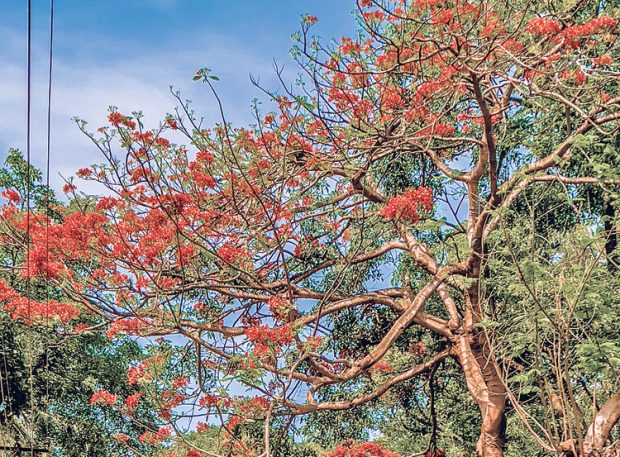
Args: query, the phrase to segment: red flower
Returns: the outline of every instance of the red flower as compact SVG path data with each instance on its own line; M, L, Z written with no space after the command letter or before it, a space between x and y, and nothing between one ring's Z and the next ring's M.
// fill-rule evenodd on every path
M419 222L421 218L420 211L429 212L432 210L433 206L432 192L429 188L422 187L415 189L411 189L405 190L402 194L392 198L387 204L379 215L388 219L401 220L407 221L413 223Z
M178 376L173 379L172 382L171 389L176 390L187 386L189 382L186 377L182 376Z
M283 320L288 314L291 309L291 305L285 298L278 296L274 296L268 301L268 305L271 312L277 320Z
M144 363L139 364L141 365L135 366L131 366L128 371L128 384L131 385L135 385L144 375L144 373L146 366Z
M595 18L584 24L578 24L568 27L562 32L562 36L564 39L564 46L569 49L575 49L582 45L583 40L593 35L613 30L616 26L616 21L612 18L603 16L601 17Z
M196 426L196 432L199 433L205 433L209 431L211 427L207 424L203 422L198 422Z
M122 114L117 112L113 112L108 115L108 121L115 127L124 126L132 130L136 128L135 122L131 121L130 117L122 115Z
M542 36L557 35L561 30L561 24L557 21L553 19L541 18L536 17L530 20L528 24L528 31L534 34Z
M117 401L118 397L116 394L113 394L105 390L101 390L93 393L89 401L90 405L98 404L102 404L107 406L111 406Z
M62 322L67 322L73 320L79 315L79 311L71 304L61 303L54 300L39 302L23 297L7 284L3 281L0 281L0 302L4 304L4 310L14 319L22 319L31 324L34 320L49 319L56 319Z
M586 83L587 78L585 74L579 70L566 70L562 73L561 77L566 80L571 81L577 86L581 86Z
M9 203L19 203L21 199L19 193L14 190L10 189L7 189L1 193L2 197L7 199Z
M102 197L97 203L95 207L97 211L101 212L113 209L118 203L118 202L115 198L111 197Z
M438 136L448 137L453 135L455 131L455 127L452 125L441 123L439 123L434 125L432 129L432 133Z
M249 253L244 249L236 247L229 243L224 243L218 251L218 256L226 262L231 263L236 263L249 257Z
M199 404L204 407L207 407L216 406L220 403L220 398L214 395L209 394L205 394L204 396L199 399Z
M166 119L166 125L170 128L174 130L176 130L178 129L178 125L176 120L174 118L170 117L169 117L167 118Z
M127 397L125 403L127 408L130 412L134 410L136 406L138 406L140 402L143 395L142 391Z
M168 148L170 145L170 143L168 139L162 137L158 137L154 142L155 145L162 148Z
M162 427L158 431L154 433L150 431L146 431L137 439L144 444L157 445L166 440L170 437L171 431L169 427Z
M92 175L92 170L89 168L82 168L77 171L77 176L81 178L86 178Z
M130 437L126 434L122 433L120 433L115 437L115 441L118 443L124 443L128 441L129 441Z
M321 337L313 336L309 336L304 343L304 346L309 350L314 351L318 349L321 345L323 343L323 339Z
M375 443L370 443L369 442L356 444L351 443L339 446L325 457L402 457L387 450Z
M197 155L196 156L196 161L206 165L210 165L213 161L214 156L213 155L213 154L208 151L203 149L203 150L198 151Z
M394 368L387 362L383 360L377 362L372 368L373 371L377 373L383 373L388 374L393 372Z
M267 344L272 343L278 345L290 344L293 340L293 334L292 327L289 323L282 326L273 328L263 325L257 326L251 326L246 329L246 335L249 341L256 344Z
M607 55L603 55L601 56L593 59L593 61L594 65L599 66L605 66L609 65L613 63L613 59L611 56Z
M105 333L108 338L112 338L117 335L121 333L129 335L140 335L148 329L150 323L142 319L136 319L128 318L114 321L109 328Z
M115 112L113 112L108 115L108 120L113 126L118 127L123 121L125 117L121 113Z
M438 24L447 24L453 19L454 15L454 13L449 9L442 9L432 18L432 22Z

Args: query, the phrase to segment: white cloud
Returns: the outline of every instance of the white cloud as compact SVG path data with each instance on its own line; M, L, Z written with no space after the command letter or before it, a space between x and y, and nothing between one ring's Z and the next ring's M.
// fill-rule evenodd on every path
M217 107L207 87L191 80L195 70L203 66L209 66L221 79L217 86L224 103L227 116L236 124L250 121L250 103L253 98L263 96L249 81L249 74L259 75L269 88L277 85L271 60L264 61L234 41L220 37L202 35L191 41L192 46L178 51L133 50L131 59L124 53L119 53L120 57L102 60L94 50L102 43L81 44L77 58L56 57L54 63L52 117L52 134L51 179L53 187L58 190L63 186L59 174L70 177L79 168L101 161L98 150L78 129L71 119L76 116L88 121L91 131L104 124L109 105L117 106L121 112L143 111L147 125L153 126L175 107L175 101L169 91L170 85L182 91L183 97L191 100L196 111L211 121L218 120ZM11 29L0 29L0 39L5 45L0 51L0 129L0 156L11 146L25 150L25 101L26 97L24 43ZM34 164L41 168L45 162L47 94L47 61L44 49L33 49L32 111L32 142L31 153ZM115 44L108 41L105 46L112 50Z

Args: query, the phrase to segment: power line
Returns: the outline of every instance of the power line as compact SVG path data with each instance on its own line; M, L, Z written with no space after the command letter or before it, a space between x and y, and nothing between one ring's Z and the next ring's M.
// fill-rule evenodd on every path
M26 101L27 105L26 114L26 158L27 162L26 175L26 287L27 305L28 323L32 326L31 317L30 276L30 219L31 179L31 66L32 12L32 7L31 0L27 0L27 97ZM31 419L30 442L31 456L34 456L34 394L32 356L33 356L32 335L29 335L28 343L29 349L28 359L30 402L30 413Z
M47 112L47 133L46 156L46 176L45 215L46 225L45 229L46 257L48 264L50 255L49 244L49 229L51 216L50 207L50 168L51 146L51 120L52 98L53 51L54 27L54 0L50 0L49 45L48 87ZM45 330L45 380L46 384L45 389L45 404L46 410L44 434L47 439L49 415L49 333L49 300L50 296L49 289L49 279L46 274L45 281L46 321Z

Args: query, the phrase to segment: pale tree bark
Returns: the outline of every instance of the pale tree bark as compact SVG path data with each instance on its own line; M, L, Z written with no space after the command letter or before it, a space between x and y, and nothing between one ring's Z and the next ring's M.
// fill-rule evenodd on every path
M464 373L467 386L469 391L480 410L482 421L480 435L476 448L478 457L503 457L505 426L505 401L506 393L504 384L501 379L491 355L484 349L484 345L472 344L472 336L460 336L458 339L456 352Z
M564 457L616 457L620 456L620 450L613 445L607 446L611 433L611 431L620 419L620 392L610 398L598 412L589 426L583 441L583 455L573 440L565 441L560 444L559 449Z
M620 418L620 392L609 399L600 410L595 417L587 431L584 441L584 449L587 456L595 456L604 455L604 449L606 444L609 439L611 431Z

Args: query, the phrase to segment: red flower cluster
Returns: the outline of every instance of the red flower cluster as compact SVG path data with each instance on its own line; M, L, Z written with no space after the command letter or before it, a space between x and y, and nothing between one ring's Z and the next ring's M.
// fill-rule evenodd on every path
M149 327L151 324L143 319L127 318L114 321L109 328L105 333L108 338L112 338L121 333L124 333L128 335L142 335Z
M447 24L454 18L454 14L451 9L443 8L445 9L440 9L432 18L432 23L439 24Z
M127 410L131 412L140 404L143 394L142 392L138 392L138 393L130 395L126 398L125 404L127 408Z
M62 224L51 224L45 216L31 215L29 228L25 217L13 222L17 228L25 232L29 229L31 240L28 261L22 265L30 267L24 271L23 275L29 277L38 276L46 278L55 278L66 271L63 260L78 260L86 258L92 258L92 248L100 241L105 242L105 234L103 230L103 226L106 219L105 215L96 213L74 213L66 216Z
M198 422L196 426L196 432L199 433L205 433L209 431L211 427L210 426L210 425L204 422Z
M62 263L52 259L50 253L45 245L35 244L28 250L28 259L25 263L26 269L22 271L21 277L27 277L40 276L47 279L57 278L65 266Z
M199 399L199 405L207 408L218 405L220 401L220 397L210 394L205 394L204 396Z
M108 115L108 121L115 127L123 126L128 128L132 130L136 128L136 124L132 121L130 117L122 115L122 114L117 112L113 112Z
M425 128L419 131L417 137L430 137L434 136L443 137L450 137L454 135L455 131L455 126L443 123L438 123L431 126Z
M171 388L171 389L176 390L181 389L185 387L189 384L189 380L184 376L177 376L172 379Z
M431 189L424 187L406 190L401 194L389 200L385 208L381 211L380 215L388 219L398 220L402 220L413 223L419 222L421 218L420 212L430 212L433 207L433 201Z
M534 34L542 36L549 36L558 34L561 30L561 25L557 20L551 19L536 17L538 18L532 18L528 23L528 31Z
M323 338L316 336L310 336L304 341L304 345L308 350L313 351L317 350L323 343Z
M130 366L129 370L128 371L128 384L131 385L135 385L144 375L145 370L146 366L144 363L139 364L141 365L135 366Z
M15 204L20 202L21 198L19 194L19 193L14 190L10 189L6 189L6 190L2 192L1 196L6 199L8 200L9 204Z
M276 353L280 353L280 346L283 346L292 343L294 338L292 326L291 324L286 324L279 327L271 328L265 325L253 325L247 328L245 332L248 340L254 345L254 355L258 357L266 356L270 352L270 348L275 348Z
M170 438L171 434L171 430L170 427L163 427L154 433L150 431L146 431L137 439L144 444L157 445L166 440Z
M342 445L337 447L325 457L401 457L401 456L385 449L379 445L375 443L364 442L364 443Z
M455 129L456 128L452 125L447 124L443 123L439 123L434 125L433 130L433 134L440 136L448 137L454 135Z
M577 86L581 86L585 84L587 79L585 74L579 70L566 70L561 74L562 78L566 80L571 81Z
M196 157L196 162L201 164L204 165L209 165L213 162L214 158L213 154L207 150L202 150L198 151Z
M229 243L224 243L218 251L218 256L226 262L234 264L246 259L249 257L249 253L243 248L236 247Z
M166 421L170 421L171 417L172 410L181 404L187 399L186 395L173 391L165 390L160 393L160 397L162 405L157 414Z
M178 124L176 120L172 117L167 117L165 123L166 121L166 126L167 126L173 130L177 130L178 128Z
M120 434L116 435L115 440L118 443L124 443L129 441L130 439L130 437L126 434L122 433L118 433Z
M394 372L394 367L392 367L392 365L387 362L383 360L382 360L378 362L372 367L373 372L381 374L388 374Z
M5 282L0 280L0 302L4 302L4 310L14 319L24 319L26 322L30 323L36 320L43 321L50 319L62 322L68 322L78 317L79 312L72 304L62 303L52 300L45 302L39 302L22 296L18 293Z
M82 168L77 171L77 176L84 179L85 178L87 178L92 175L92 170L89 168Z
M118 397L116 394L113 394L105 390L101 390L93 393L89 401L90 405L98 404L102 404L107 406L111 406L117 401Z
M285 320L292 307L290 303L285 298L278 296L273 296L267 303L271 312L278 321Z
M564 40L564 47L571 49L575 49L579 47L584 39L593 35L614 30L616 27L616 20L610 17L602 16L591 20L584 24L575 25L568 27L561 33Z
M245 418L261 416L264 412L268 410L272 403L268 399L261 397L252 397L254 398L246 399L241 401L237 408L239 415Z
M265 325L253 326L248 327L245 332L249 341L255 344L262 345L270 345L268 344L283 345L290 344L293 340L293 332L291 324L286 324L279 327L271 328Z
M603 55L601 56L593 59L593 64L597 66L605 66L609 65L613 63L613 59L611 56L607 55Z

